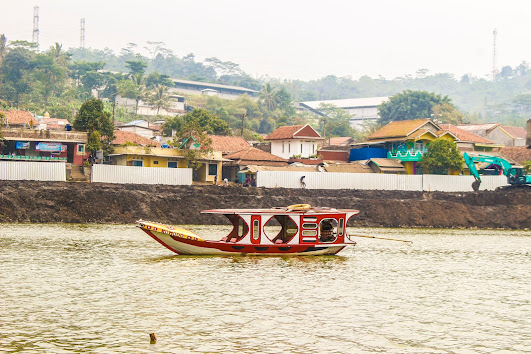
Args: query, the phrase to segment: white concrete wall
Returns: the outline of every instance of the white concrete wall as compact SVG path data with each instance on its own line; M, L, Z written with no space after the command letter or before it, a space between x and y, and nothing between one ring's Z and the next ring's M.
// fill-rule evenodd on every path
M349 189L372 190L393 190L416 191L433 191L464 192L473 191L471 186L474 179L472 176L419 175L405 175L362 173L338 173L316 172L288 171L257 171L257 186L269 188L301 188L300 177L305 176L304 181L307 189ZM505 176L483 176L480 190L493 190L498 187L507 185L507 180Z
M300 154L303 158L307 158L312 155L316 154L319 146L319 141L308 141L296 139L279 141L276 140L271 142L271 154L287 159L295 155L299 155ZM300 149L302 144L302 150Z
M91 182L126 184L154 184L177 185L192 185L192 169L188 168L160 168L106 165L98 165L92 165Z
M66 181L66 166L65 162L41 162L19 161L0 161L0 180L23 180L46 181Z

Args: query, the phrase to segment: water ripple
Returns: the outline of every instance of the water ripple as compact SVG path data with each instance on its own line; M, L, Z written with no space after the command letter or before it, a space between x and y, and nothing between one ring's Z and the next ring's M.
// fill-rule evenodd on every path
M6 352L26 351L31 352L167 353L182 352L304 353L311 352L338 353L352 352L425 353L482 352L531 352L531 287L528 280L531 269L531 233L522 231L371 229L351 230L355 232L412 240L414 245L360 238L358 246L345 249L340 256L312 257L204 257L173 255L132 226L0 225L0 325L0 350ZM227 229L219 226L200 226L193 231L218 239ZM155 331L159 339L158 344L150 345L148 335Z

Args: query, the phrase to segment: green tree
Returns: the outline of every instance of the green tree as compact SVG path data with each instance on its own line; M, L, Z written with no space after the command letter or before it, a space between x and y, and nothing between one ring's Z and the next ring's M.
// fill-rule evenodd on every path
M1 34L0 37L0 97L2 97L2 90L3 74L2 76L3 69L4 59L6 55L7 47L7 40L4 34Z
M4 145L4 139L2 133L2 119L5 118L5 114L2 112L0 112L0 152L1 150L1 149Z
M204 109L197 109L196 107L193 111L181 116L177 116L171 119L167 120L163 127L165 135L171 135L172 130L178 132L183 130L189 132L193 130L198 133L203 132L210 134L215 134L224 135L229 133L229 128L228 124L216 115Z
M171 105L174 100L172 99L167 86L159 84L149 92L147 96L147 103L151 106L157 110L157 116L161 108L166 110L171 107Z
M34 46L27 42L14 41L10 45L10 47L3 60L3 78L4 82L3 89L3 95L9 100L15 103L17 108L19 108L23 94L29 93L31 88L30 82L31 84L30 74L33 64L33 59L35 56Z
M324 138L329 138L332 136L341 136L358 137L358 133L355 129L350 126L350 119L353 117L345 110L337 107L333 105L321 103L318 110L324 114L320 119L321 132Z
M524 170L525 170L527 174L531 174L531 161L525 161L523 164ZM1 135L0 137L1 139Z
M104 106L102 101L94 98L90 98L83 103L75 117L73 122L73 126L76 130L88 132L89 140L87 148L90 151L94 152L100 149L103 149L105 154L110 153L111 147L111 143L114 138L114 125L108 112L104 111Z
M434 105L432 108L432 115L433 119L439 122L444 123L455 124L453 125L461 124L465 122L465 118L464 114L459 111L455 106L447 102L443 102L445 103Z
M378 108L380 116L379 123L383 125L387 124L392 121L408 120L422 118L430 118L433 112L432 110L435 105L441 105L444 103L451 104L451 100L446 96L439 95L432 92L422 91L416 91L406 90L391 97L388 101L381 104Z
M456 170L461 170L464 162L464 160L455 143L451 141L443 139L436 139L427 146L427 152L423 155L421 163L420 163L425 170L432 174L448 174L449 169Z
M513 102L516 106L520 114L524 117L528 117L531 113L531 94L523 94L516 96L513 100Z
M262 89L259 94L259 100L261 104L263 104L268 111L272 111L277 107L276 90L268 83L266 83L262 88Z
M187 150L185 155L189 168L198 169L203 164L200 160L206 155L212 152L212 142L207 133L196 119L184 119L179 121L178 126L175 126L175 134L172 143L175 146ZM179 119L183 117L175 117Z

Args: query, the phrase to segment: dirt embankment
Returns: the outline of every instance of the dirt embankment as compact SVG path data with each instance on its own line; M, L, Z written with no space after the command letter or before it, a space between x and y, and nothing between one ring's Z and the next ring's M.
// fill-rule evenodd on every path
M475 228L531 229L531 188L473 193L460 193L384 191L272 189L208 186L123 185L90 183L59 183L16 181L0 181L0 223L14 222L29 223L132 223L139 218L175 224L210 224L227 223L222 216L207 214L199 214L201 210L215 208L264 208L303 203L319 206L360 209L360 214L356 217L354 225L363 226L406 227Z

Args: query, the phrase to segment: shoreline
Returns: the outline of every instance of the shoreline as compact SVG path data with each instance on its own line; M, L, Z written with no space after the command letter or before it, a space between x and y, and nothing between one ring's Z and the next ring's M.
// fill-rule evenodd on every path
M451 229L519 230L531 230L531 188L460 193L394 191L285 189L279 188L268 189L251 187L202 185L182 186L152 185L131 185L92 183L15 181L0 181L0 224L14 223L124 224L133 224L137 219L152 220L175 225L227 224L223 217L210 214L201 214L200 210L231 208L266 208L299 204L358 209L361 213L348 224L352 227Z

